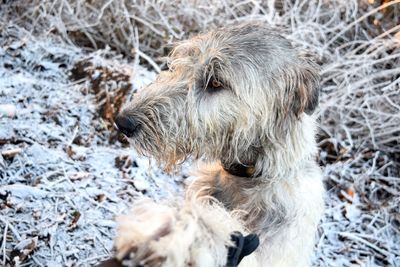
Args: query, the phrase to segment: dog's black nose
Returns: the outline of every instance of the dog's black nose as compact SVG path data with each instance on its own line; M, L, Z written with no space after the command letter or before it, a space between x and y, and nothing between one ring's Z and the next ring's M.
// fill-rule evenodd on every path
M135 119L126 117L126 116L120 114L114 119L117 129L128 137L132 137L137 130L138 130L140 125Z

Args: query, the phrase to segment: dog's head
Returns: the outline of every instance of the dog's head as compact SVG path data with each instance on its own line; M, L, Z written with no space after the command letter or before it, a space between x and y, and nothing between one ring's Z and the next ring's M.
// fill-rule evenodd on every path
M316 65L306 56L301 54L284 38L274 30L259 24L246 24L239 26L222 28L178 44L170 55L170 69L159 74L155 82L139 92L115 120L118 128L133 140L134 146L141 152L171 166L191 155L216 160L220 159L228 163L239 162L243 164L253 164L260 153L265 153L274 143L282 141L286 135L290 134L291 125L300 120L304 114L311 114L318 104L318 77Z

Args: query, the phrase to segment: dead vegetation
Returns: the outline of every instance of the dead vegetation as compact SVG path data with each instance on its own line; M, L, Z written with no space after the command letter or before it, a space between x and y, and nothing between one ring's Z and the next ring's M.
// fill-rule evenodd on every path
M94 54L95 56L88 57L77 62L73 66L70 71L70 79L75 82L84 84L82 91L83 94L93 94L96 102L96 111L102 119L107 130L110 131L109 142L114 143L117 139L124 144L128 144L124 138L115 131L114 126L114 118L122 108L123 104L127 102L128 98L132 92L132 85L130 80L133 75L132 68L128 68L116 60L107 59L99 55ZM79 140L73 140L78 142L79 145Z

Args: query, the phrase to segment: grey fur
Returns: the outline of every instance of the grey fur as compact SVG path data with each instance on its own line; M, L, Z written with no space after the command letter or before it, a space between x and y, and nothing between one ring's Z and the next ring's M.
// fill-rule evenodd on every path
M212 197L228 211L240 210L245 211L240 217L245 228L259 234L263 244L274 243L274 236L280 234L279 240L284 238L283 231L291 227L297 231L293 222L301 218L304 207L299 207L302 196L294 183L303 176L315 177L316 192L315 211L307 231L314 231L322 204L322 187L319 180L319 170L313 159L316 148L314 138L314 119L311 115L318 104L318 68L306 54L302 54L274 29L258 24L253 23L219 29L193 38L178 44L170 55L169 70L162 72L154 82L137 94L120 115L135 121L141 126L132 139L133 145L145 155L154 158L168 170L173 170L189 157L209 162L217 162L217 169L200 169L194 182L189 189L192 195ZM224 171L219 162L225 166L240 164L254 168L254 177L237 177ZM279 260L271 260L272 256L261 254L266 260L259 260L261 267L266 262L274 263ZM312 246L312 237L307 237L308 246ZM284 194L293 194L293 200Z

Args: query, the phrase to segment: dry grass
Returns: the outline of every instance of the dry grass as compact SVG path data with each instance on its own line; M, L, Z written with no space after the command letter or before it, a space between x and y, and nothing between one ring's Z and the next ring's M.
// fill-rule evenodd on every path
M91 50L108 47L122 54L134 64L145 64L156 71L165 67L164 57L170 49L171 43L207 29L243 21L258 20L282 28L282 32L297 45L313 52L322 66L321 100L320 109L321 133L319 139L321 150L319 160L325 168L325 181L328 189L327 208L320 230L320 241L317 248L318 253L314 261L315 266L400 266L400 88L400 0L393 1L319 0L276 1L222 0L185 1L121 0L65 0L45 1L35 0L22 5L20 1L10 1L1 11L4 25L15 24L36 36L58 36L66 43L75 45Z

